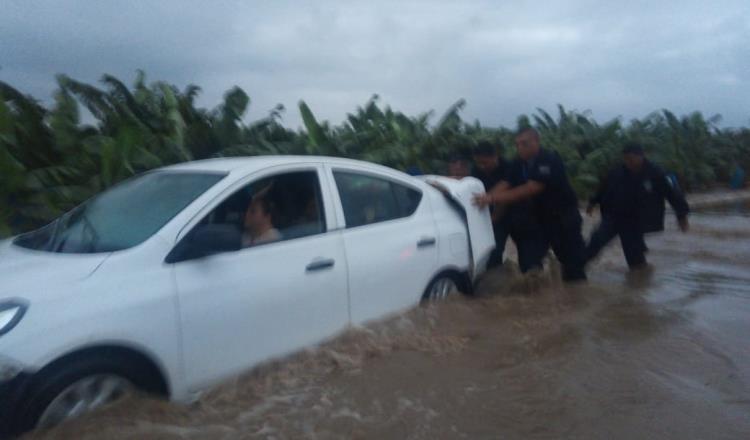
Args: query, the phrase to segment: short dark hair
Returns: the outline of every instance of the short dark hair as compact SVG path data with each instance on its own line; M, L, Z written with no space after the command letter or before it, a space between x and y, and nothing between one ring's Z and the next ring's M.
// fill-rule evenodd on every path
M644 149L642 144L632 141L630 141L625 143L622 150L622 154L630 154L642 156L644 155Z
M270 199L271 198L264 194L257 194L251 199L251 203L252 203L257 201L262 208L265 214L271 217L272 222L277 220L278 214L276 203Z
M465 154L458 152L449 155L447 161L449 162L447 163L464 162L469 162L469 158Z
M472 154L476 156L494 156L498 154L498 151L494 144L488 141L484 140L477 143L472 150Z
M530 126L525 126L520 128L516 131L515 136L516 138L528 132L532 133L535 137L537 139L541 138L540 137L539 132L534 128Z

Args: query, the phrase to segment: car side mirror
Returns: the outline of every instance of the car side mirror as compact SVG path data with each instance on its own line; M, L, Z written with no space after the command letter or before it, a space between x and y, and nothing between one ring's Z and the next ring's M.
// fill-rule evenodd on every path
M166 257L165 262L169 264L190 260L197 259L220 253L238 251L241 247L242 235L240 229L236 225L218 224L199 225L181 240Z

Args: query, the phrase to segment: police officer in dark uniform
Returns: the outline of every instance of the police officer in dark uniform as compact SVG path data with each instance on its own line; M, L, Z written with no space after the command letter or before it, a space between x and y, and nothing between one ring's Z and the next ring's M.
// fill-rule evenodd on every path
M483 182L485 191L489 191L505 179L506 171L506 164L499 155L498 150L495 145L487 141L479 141L472 151L474 166L471 175ZM491 213L496 246L489 258L487 268L497 267L502 264L504 251L508 236L507 219L503 214L502 210L491 206Z
M689 207L683 195L659 167L645 159L643 148L640 144L631 142L625 145L623 152L623 164L612 170L595 196L591 199L587 210L590 216L596 204L600 206L602 220L590 238L586 251L586 261L593 259L615 236L619 236L624 255L631 270L646 266L644 233L663 231L664 227L665 199L670 203L676 214L680 228L683 232L687 231Z
M587 279L584 271L585 247L581 233L582 220L578 208L577 197L569 182L562 159L558 154L541 148L539 134L532 127L519 130L516 136L518 158L510 164L506 180L489 192L475 197L475 203L481 206L488 205L512 205L511 218L511 226L518 250L520 268L522 272L542 268L542 260L551 246L562 266L563 271L562 276L564 281L577 281Z

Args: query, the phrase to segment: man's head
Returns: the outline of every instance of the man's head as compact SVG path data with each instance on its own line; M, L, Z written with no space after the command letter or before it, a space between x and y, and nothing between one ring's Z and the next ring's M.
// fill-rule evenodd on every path
M461 154L455 154L448 158L448 176L456 178L462 178L470 175L469 162L465 156Z
M641 144L634 142L627 142L623 149L623 163L628 170L632 172L638 172L642 169L645 159L643 148Z
M515 139L518 156L521 160L527 161L535 157L539 153L540 147L540 137L538 132L533 128L527 127L519 130L516 134Z
M473 158L476 168L483 173L491 173L498 165L498 153L495 145L487 141L479 141L473 150Z
M253 235L259 235L272 228L273 228L273 219L274 205L265 195L257 194L251 200L245 213L244 224L245 228Z

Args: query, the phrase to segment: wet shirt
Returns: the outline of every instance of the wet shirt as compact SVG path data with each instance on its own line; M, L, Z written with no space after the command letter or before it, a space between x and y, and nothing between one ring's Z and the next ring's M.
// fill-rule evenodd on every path
M555 152L541 149L538 155L532 160L527 162L517 159L511 164L508 174L508 181L512 187L517 187L529 181L535 181L545 185L544 191L533 199L533 208L540 220L554 220L572 209L577 209L578 203L576 194L571 186L561 157Z
M627 223L632 222L638 222L644 232L654 232L663 230L665 203L665 199L671 204L678 218L685 217L689 211L689 207L682 194L665 174L662 169L646 160L641 173L633 173L623 166L616 167L608 176L599 191L591 200L590 205L600 204L602 214L614 220Z
M591 200L600 204L603 215L616 218L627 221L629 220L636 221L638 216L639 206L639 197L641 192L641 187L645 180L643 175L637 175L629 172L623 165L614 169L608 176L600 192Z

